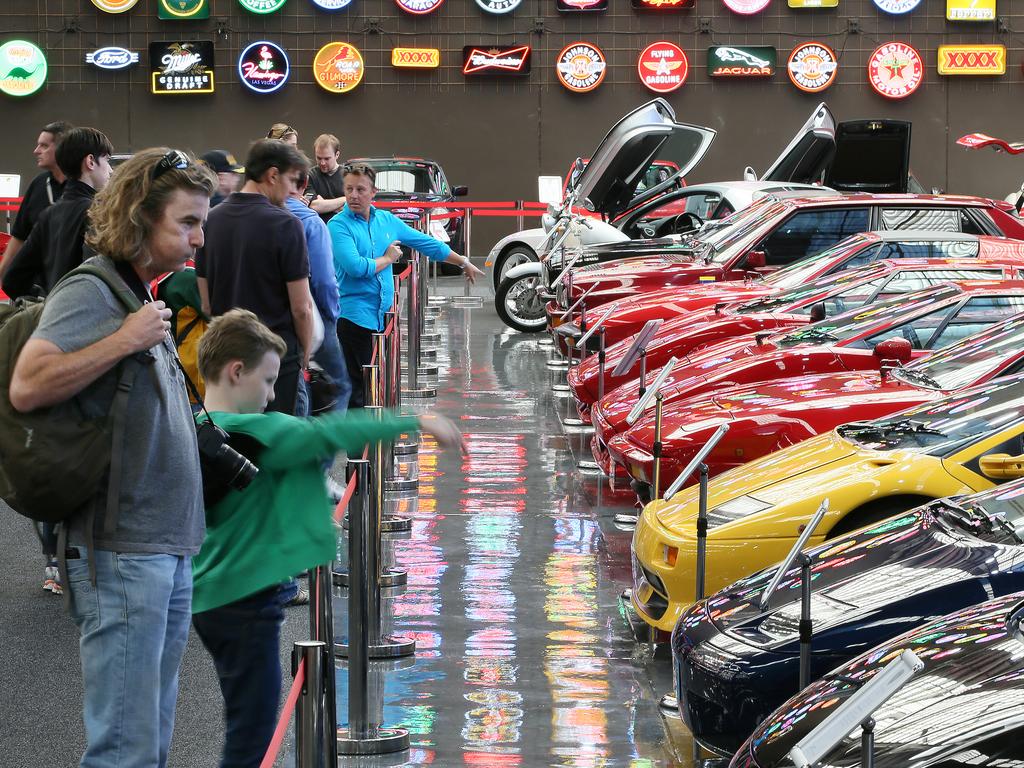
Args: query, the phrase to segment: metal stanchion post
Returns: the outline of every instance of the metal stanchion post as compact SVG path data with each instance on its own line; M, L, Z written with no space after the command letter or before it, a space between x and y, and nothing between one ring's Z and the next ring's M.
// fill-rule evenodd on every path
M460 308L475 308L482 307L483 303L482 297L472 296L468 280L464 280L464 287L463 296L459 297L452 297L452 306ZM471 209L467 209L463 218L464 238L463 246L464 248L464 254L467 258L471 258L472 249L471 244L472 220L473 213Z
M640 376L639 397L642 398L646 391L645 381L646 377L646 363L647 351L645 347L640 353Z
M357 483L350 505L350 556L352 564L352 587L349 598L349 646L345 648L349 656L348 728L337 728L338 753L348 755L383 754L407 749L409 745L408 732L401 729L385 729L371 722L369 707L369 662L372 652L370 645L371 630L369 614L374 575L369 569L368 559L372 548L366 534L371 523L370 500L371 494L369 461L357 459L349 462L350 472L356 473Z
M875 722L873 718L869 717L861 724L862 731L861 746L861 762L862 768L874 768L874 734Z
M520 200L515 200L515 210L519 212L517 216L517 231L522 231L524 228L524 201Z
M365 651L370 659L395 658L415 653L415 640L386 636L382 631L380 607L380 536L379 519L380 513L375 492L371 461L361 459L348 462L361 472L361 467L366 466L365 484L357 487L353 502L359 494L359 503L356 510L349 509L349 592L350 622L348 643L335 643L335 655L350 658L355 666L357 656ZM357 625L353 626L353 616L366 618L366 642L363 646L364 627ZM360 473L357 484L365 480Z
M418 258L413 258L410 264L411 271L407 287L407 315L406 319L408 336L407 345L407 377L408 387L403 392L406 396L414 398L427 398L436 396L436 388L421 387L419 383L420 339L420 314L419 269Z
M324 714L324 692L323 687L325 660L325 643L321 641L299 641L294 644L292 658L292 675L296 675L301 662L305 662L304 683L297 701L295 717L296 749L296 768L320 768L323 743L321 732L325 725Z
M660 494L661 449L663 404L663 395L659 390L655 396L656 400L655 421L654 440L652 449L653 463L653 473L652 482L653 488L652 499L658 499Z
M699 499L697 525L696 564L696 600L704 599L706 586L706 550L708 530L707 507L708 483L708 466L702 462L699 468Z
M799 680L800 690L806 688L810 681L810 667L813 626L811 615L811 558L802 551L798 557L801 570L801 617L799 622L800 654Z
M605 327L599 328L599 348L598 359L599 371L598 394L598 402L603 400L605 392L605 372L606 354Z
M321 653L326 653L326 649L333 646L334 638L333 603L331 586L334 576L331 565L324 564L308 572L308 583L310 591L310 637L321 644ZM333 665L328 663L321 666L323 697L323 721L327 726L321 728L322 751L325 761L324 768L337 768L337 739L336 684Z
M579 326L581 335L587 333L587 306L585 301L581 307L580 323ZM581 364L585 361L586 355L586 344L580 346L579 351L579 359L578 363ZM572 358L570 355L570 366L572 363Z
M393 514L384 514L385 502L384 494L386 490L402 490L418 488L418 478L413 477L388 480L386 476L388 467L385 463L391 454L389 449L381 441L371 446L370 455L373 461L372 470L375 501L379 512L379 530L383 533L392 533L408 531L412 528L411 518ZM381 587L404 585L407 581L405 572L392 570L389 574L382 571L379 582ZM375 404L368 410L375 410L379 416L383 417L383 407Z

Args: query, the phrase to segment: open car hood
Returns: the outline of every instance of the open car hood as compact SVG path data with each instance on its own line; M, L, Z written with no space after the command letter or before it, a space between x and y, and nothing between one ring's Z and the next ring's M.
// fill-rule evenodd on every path
M673 109L664 99L658 98L636 108L618 121L600 143L586 167L575 182L579 205L589 200L594 210L611 218L672 187L680 177L690 172L705 155L717 133L712 129L694 125L677 123ZM675 174L635 198L636 190L649 165L656 159L672 160L680 167Z
M764 174L761 180L797 183L819 183L838 191L880 193L906 193L908 189L911 126L910 122L878 119L837 122L825 103L820 103L782 153Z

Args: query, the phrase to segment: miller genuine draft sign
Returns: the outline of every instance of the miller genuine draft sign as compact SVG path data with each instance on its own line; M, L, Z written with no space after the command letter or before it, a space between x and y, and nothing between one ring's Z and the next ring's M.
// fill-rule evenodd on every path
M667 12L693 8L696 0L631 0L632 7L636 10Z
M466 76L520 76L529 74L531 69L531 46L526 45L518 46L464 46L463 51L463 62L462 73Z
M640 53L637 66L641 82L649 89L657 93L669 93L682 86L688 76L689 64L685 52L672 42L662 41L651 44Z
M333 93L347 93L359 85L364 75L364 63L360 52L348 42L332 42L323 46L314 57L313 70L316 81L321 87Z
M839 0L788 0L788 5L790 8L809 9L814 8L833 7L837 7L839 3Z
M707 72L710 77L752 77L761 78L774 76L777 64L777 50L771 46L713 46L708 49L707 60Z
M437 69L440 65L440 50L435 48L414 48L396 47L391 50L391 66L398 68L423 69Z
M917 89L923 80L924 72L923 60L917 50L905 42L893 41L882 45L875 49L868 61L868 80L873 89L882 96L892 99L901 99L907 97Z
M951 21L994 21L996 17L996 0L946 0L946 18Z
M157 0L158 19L179 20L204 19L209 18L209 0Z
M943 45L938 48L937 74L950 76L963 75L998 76L1006 73L1006 47L1000 44L991 44L973 45L966 44L962 45Z
M186 41L184 42L152 42L149 47L152 93L160 95L173 94L190 94L211 93L215 90L214 69L214 47L211 41Z
M559 54L556 61L556 74L560 83L569 90L578 93L593 91L605 78L607 67L607 60L603 52L595 45L585 42L575 42L565 47Z
M19 40L13 40L0 44L0 92L10 96L21 97L31 95L40 89L45 82L48 70L47 61L41 49L31 42Z
M836 54L828 45L815 41L799 44L790 54L787 64L787 73L792 83L800 90L811 93L815 93L825 90L835 81L838 71L838 64Z

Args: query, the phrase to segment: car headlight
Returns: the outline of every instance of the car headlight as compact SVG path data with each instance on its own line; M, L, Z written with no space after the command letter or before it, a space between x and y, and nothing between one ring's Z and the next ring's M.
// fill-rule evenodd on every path
M709 528L715 528L745 517L758 513L773 506L771 503L765 502L748 495L744 495L730 500L709 510L708 515Z

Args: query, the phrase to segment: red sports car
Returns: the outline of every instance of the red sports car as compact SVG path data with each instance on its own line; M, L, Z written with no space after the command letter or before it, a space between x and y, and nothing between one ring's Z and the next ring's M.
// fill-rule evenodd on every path
M855 194L806 197L770 195L723 221L705 240L698 236L661 254L590 265L567 271L556 288L556 300L547 305L549 318L563 313L585 293L588 313L609 302L642 295L661 288L705 282L744 280L807 259L855 233L879 230L923 229L1024 239L1024 222L1016 216L1012 205L1006 202L965 196ZM577 321L575 314L562 320Z
M639 332L645 323L653 319L669 320L720 304L745 301L803 286L813 279L884 259L971 258L987 258L1014 263L1024 261L1024 242L1006 238L942 232L902 230L893 232L868 232L851 236L811 258L773 272L762 280L729 281L664 288L642 296L611 302L587 314L590 326L611 309L612 313L603 324L606 348ZM578 338L582 334L577 323L563 322L557 314L551 321L557 336ZM592 336L588 346L596 350L596 337Z
M819 278L801 286L763 297L689 313L664 323L646 345L646 370L654 370L665 365L672 356L678 357L735 337L770 331L777 333L901 294L919 290L930 285L957 280L1013 279L1021 276L1021 267L1024 263L1024 241L1003 241L1014 244L1018 258L992 259L888 259ZM566 378L584 419L600 393L601 366L597 355L593 355L570 370ZM640 376L640 362L636 361L616 378L613 374L620 362L631 352L635 339L629 338L606 349L604 372L604 392Z
M705 460L711 476L852 421L866 421L887 416L1024 369L1024 315L1017 315L900 369L881 364L885 345L910 343L903 339L891 339L875 348L879 369L803 376L717 391L711 398L701 396L675 402L663 412L660 490L665 490L723 422L730 428ZM611 458L641 484L640 494L647 497L653 476L654 418L649 414L626 432L614 436L607 444ZM906 429L911 432L917 427L911 422Z
M923 357L1024 310L1024 281L966 281L958 283L947 283L879 302L866 309L856 309L781 335L746 337L720 343L682 358L681 365L661 381L660 388L665 404L738 386L818 373L835 373L876 368L877 362L872 350L884 339L903 337L910 342L912 357ZM596 432L592 445L596 459L607 472L610 467L606 447L613 436L629 428L628 416L640 400L638 380L616 389L592 408L592 419ZM660 372L649 373L644 388L652 388ZM653 397L646 410L654 406Z

